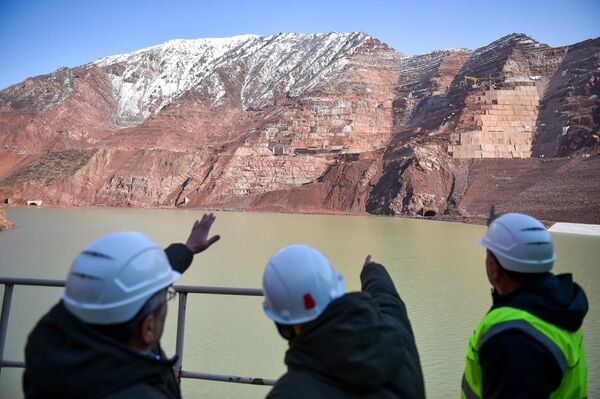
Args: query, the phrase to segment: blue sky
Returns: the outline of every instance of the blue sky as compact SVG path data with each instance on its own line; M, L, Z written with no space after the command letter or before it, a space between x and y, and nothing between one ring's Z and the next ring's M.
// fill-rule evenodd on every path
M268 35L283 32L302 32L309 33L338 31L343 32L360 31L367 32L409 56L439 49L461 47L476 49L512 32L525 33L540 41L553 46L561 46L600 36L600 0L490 1L466 1L336 0L305 1L269 0L170 1L104 0L0 0L0 89L19 82L28 77L51 72L62 66L74 67L104 56L128 52L178 38L224 37L249 33Z

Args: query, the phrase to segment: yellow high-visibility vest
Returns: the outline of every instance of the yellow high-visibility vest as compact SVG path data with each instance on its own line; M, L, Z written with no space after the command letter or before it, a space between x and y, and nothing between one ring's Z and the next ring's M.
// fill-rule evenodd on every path
M564 329L545 321L526 311L510 307L499 307L489 312L481 322L470 339L466 359L466 368L463 376L461 397L465 399L482 398L483 393L482 372L479 356L479 348L488 340L497 334L510 330L514 330L526 334L546 347L553 356L562 372L562 378L560 386L551 394L550 398L570 398L579 399L587 397L587 366L582 326L575 332Z

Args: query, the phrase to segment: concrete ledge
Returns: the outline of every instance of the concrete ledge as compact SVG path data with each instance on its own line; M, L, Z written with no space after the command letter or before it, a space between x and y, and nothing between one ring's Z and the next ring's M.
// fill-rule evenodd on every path
M549 231L559 233L565 233L587 235L600 236L600 225L588 224L564 223L556 223L550 227Z

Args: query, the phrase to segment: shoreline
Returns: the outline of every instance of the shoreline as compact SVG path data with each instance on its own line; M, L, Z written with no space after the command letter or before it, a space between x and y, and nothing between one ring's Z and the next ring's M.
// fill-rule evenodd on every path
M129 207L107 206L57 206L33 206L33 208L64 209L79 208L96 209L104 209L108 208L121 209L150 209L173 210L182 210L206 212L242 212L308 215L354 216L367 216L400 218L444 222L461 223L473 225L486 225L488 219L487 215L471 216L453 216L446 215L431 217L427 217L415 215L386 215L370 214L366 212L355 212L333 211L328 210L294 211L279 208L250 210L225 207L225 208L212 207L200 208L158 207ZM600 224L588 224L563 221L545 220L540 221L552 232L556 233L579 234L594 236L600 236ZM0 231L16 227L14 223L6 216L5 209L17 209L32 208L31 206L11 204L0 207Z
M6 216L5 207L3 206L1 207L0 208L0 231L2 231L14 228L16 225Z
M398 218L421 220L443 222L461 223L475 225L486 225L488 216L450 216L446 215L431 217L426 217L418 215L397 215L371 214L367 212L350 212L327 210L289 210L276 207L272 208L253 209L253 210L233 208L229 207L191 207L187 208L164 206L132 207L110 206L99 205L73 206L49 205L38 206L15 204L11 204L2 206L3 209L26 209L30 208L37 209L79 209L83 208L88 209L144 209L149 210L153 209L162 210L181 210L207 212L240 212L286 214L299 215L364 216ZM557 222L551 221L541 221L545 224L550 225ZM9 219L5 216L8 221Z

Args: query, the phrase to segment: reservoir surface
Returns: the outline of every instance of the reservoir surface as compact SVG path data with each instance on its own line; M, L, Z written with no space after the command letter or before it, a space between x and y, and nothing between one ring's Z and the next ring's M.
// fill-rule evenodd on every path
M205 252L196 256L192 265L177 284L260 288L263 269L271 254L289 243L305 243L319 248L344 275L349 291L360 289L359 275L365 256L371 253L373 260L386 266L406 304L415 334L425 377L427 396L431 398L458 398L468 338L491 304L490 288L485 271L485 250L476 243L485 230L484 226L422 220L368 216L337 216L218 212L212 233L221 235L221 240ZM132 230L143 231L164 247L173 242L184 242L195 219L201 217L203 211L96 208L89 209L7 208L7 215L18 227L0 233L0 276L54 279L64 279L73 259L82 248L99 236L111 232ZM278 378L285 370L283 359L287 344L277 333L273 323L263 314L260 297L190 294L188 298L183 366L184 370L255 377ZM591 309L584 324L589 368L589 397L600 397L600 237L553 233L557 255L554 273L571 273L587 294ZM60 297L62 288L20 287L14 290L4 359L21 361L27 335L37 321ZM184 379L182 385L184 398L263 398L268 391L268 387ZM20 398L22 369L5 369L0 373L0 398ZM167 355L174 355L177 300L170 302L166 328L162 343Z

